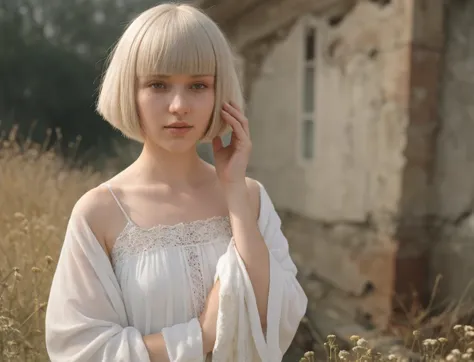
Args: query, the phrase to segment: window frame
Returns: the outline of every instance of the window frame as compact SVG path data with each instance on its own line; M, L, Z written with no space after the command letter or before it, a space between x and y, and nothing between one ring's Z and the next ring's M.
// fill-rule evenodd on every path
M322 20L306 14L298 23L299 51L297 56L299 66L297 70L298 84L297 100L298 104L297 129L297 140L296 145L297 159L299 166L306 166L315 163L317 156L317 128L320 110L320 103L318 102L321 79L322 52L323 46L325 27ZM305 109L305 95L306 82L305 75L308 67L314 67L313 77L313 111L308 113ZM303 132L305 132L306 124L308 120L312 120L312 154L310 158L305 157ZM306 36L308 28L313 28L315 32L314 58L310 61L306 59L307 41Z

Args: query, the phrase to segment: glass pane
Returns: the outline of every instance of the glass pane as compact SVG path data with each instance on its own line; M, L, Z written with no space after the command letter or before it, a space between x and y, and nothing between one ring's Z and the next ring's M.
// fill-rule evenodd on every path
M309 112L307 113L313 112L314 108L315 88L315 76L314 72L315 72L314 68L310 66L306 66L304 76L304 104L303 108L304 112Z
M315 30L315 29L311 27L306 29L305 44L305 59L308 61L314 60L315 56L316 41Z
M305 159L309 159L313 158L314 152L314 124L313 120L305 120L303 123L302 133L303 131L302 140L302 148L303 156Z

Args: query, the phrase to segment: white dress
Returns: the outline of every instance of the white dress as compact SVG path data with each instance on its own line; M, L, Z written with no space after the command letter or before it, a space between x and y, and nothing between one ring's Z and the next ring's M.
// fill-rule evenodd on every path
M198 317L202 312L206 298L214 282L218 261L227 252L232 236L229 217L218 217L173 225L161 225L146 229L137 226L129 217L110 187L106 184L127 220L127 224L117 238L111 254L112 264L104 265L108 260L81 216L73 211L52 286L46 316L46 344L51 361L150 361L141 336L162 332L170 361L205 361L202 351L202 338ZM269 305L269 320L277 324L276 336L280 350L277 359L281 358L291 342L306 308L307 299L296 279L296 269L289 256L287 242L279 228L266 233L274 236L265 238L274 264L278 264L277 278L271 276L270 290L281 290L277 298L277 312ZM260 219L266 218L261 213L276 214L262 185Z

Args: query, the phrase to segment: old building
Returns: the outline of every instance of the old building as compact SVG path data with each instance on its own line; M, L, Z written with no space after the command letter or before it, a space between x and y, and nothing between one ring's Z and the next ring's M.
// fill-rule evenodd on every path
M327 317L332 328L344 328L348 318L363 324L385 327L399 305L416 290L422 301L428 295L438 272L443 274L442 296L457 298L474 275L474 219L472 215L474 187L474 111L471 91L474 84L474 27L469 19L474 13L474 2L461 0L200 0L196 3L206 10L227 33L241 59L254 147L249 173L264 183L281 213L290 242L312 300L310 313L320 321Z

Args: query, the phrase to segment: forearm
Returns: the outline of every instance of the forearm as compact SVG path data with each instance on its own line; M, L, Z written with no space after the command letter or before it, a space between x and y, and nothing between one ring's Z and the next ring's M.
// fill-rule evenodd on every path
M165 342L164 338L161 332L160 333L152 334L144 336L143 339L146 347L149 353L150 359L151 362L169 362L169 360Z
M228 188L226 193L232 227L233 235L236 247L246 267L256 298L258 311L261 317L261 322L264 327L266 320L270 277L269 252L265 242L259 230L257 218L258 218L252 205L249 193L245 181L242 184L234 185Z
M201 327L202 334L202 338L203 350L204 354L208 354L213 350L216 338L217 318L219 307L219 298L220 282L221 281L217 280L210 292L208 296L202 313L199 318L199 322Z

